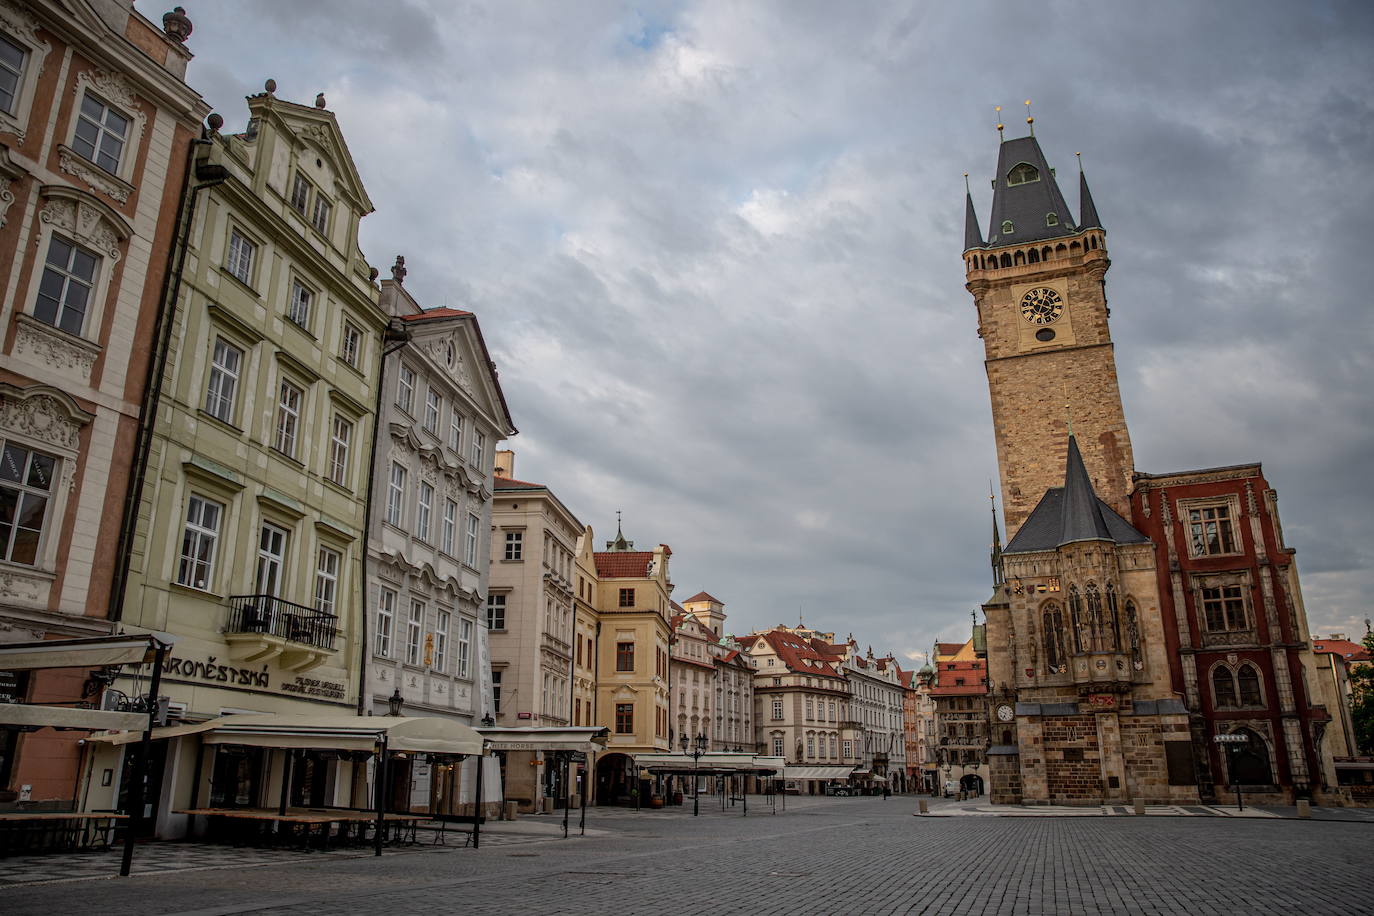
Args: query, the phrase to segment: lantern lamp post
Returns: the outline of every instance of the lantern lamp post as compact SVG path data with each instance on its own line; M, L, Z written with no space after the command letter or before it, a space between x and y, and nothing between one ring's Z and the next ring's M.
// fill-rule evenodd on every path
M684 754L692 757L694 762L693 771L693 785L694 817L699 815L699 783L696 770L700 757L705 754L707 746L707 739L704 733L700 733L692 740L686 734L681 735L680 745Z

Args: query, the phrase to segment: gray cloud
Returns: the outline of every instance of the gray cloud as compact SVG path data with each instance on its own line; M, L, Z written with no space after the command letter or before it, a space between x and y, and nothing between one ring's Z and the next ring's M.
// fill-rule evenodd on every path
M234 126L242 121L241 95L275 76L282 96L306 102L324 88L378 209L363 225L364 248L378 265L403 251L421 300L477 310L522 435L514 440L519 476L547 482L603 538L623 508L629 537L673 544L675 581L722 597L738 630L797 618L904 655L967 631L968 612L988 595L987 480L997 474L980 344L959 261L964 170L985 221L996 148L992 106L1001 103L1011 136L1024 131L1021 100L1033 98L1039 136L1075 202L1074 152L1082 150L1114 260L1108 282L1120 375L1139 466L1155 471L1263 460L1299 558L1313 628L1347 627L1368 614L1374 493L1361 474L1371 450L1371 262L1363 248L1371 222L1370 10L1356 3L1156 3L1145 17L1136 8L1058 1L1017 17L1006 4L721 2L388 4L248 1L194 9L192 80Z

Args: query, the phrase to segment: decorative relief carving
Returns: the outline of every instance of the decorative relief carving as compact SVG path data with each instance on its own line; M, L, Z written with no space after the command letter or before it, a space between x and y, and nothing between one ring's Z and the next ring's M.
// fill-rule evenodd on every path
M126 203L133 190L132 186L90 162L64 145L58 145L59 169L84 182L93 189L103 193L120 203Z
M3 228L7 222L7 211L13 203L15 199L14 193L10 190L11 184L11 179L0 177L0 228Z
M49 580L40 576L31 576L12 571L0 572L0 598L32 604L46 603Z
M130 82L121 74L103 70L81 72L77 78L77 90L79 94L86 84L105 100L125 109L132 109L136 107L138 98Z
M87 203L66 198L52 197L39 213L40 221L62 229L80 243L97 250L104 256L116 262L120 257L119 244L122 239L121 233L106 220L97 208Z
M327 148L330 144L330 136L329 132L325 126L321 124L313 124L303 128L298 134L299 137L310 140L322 147Z
M64 333L24 314L17 315L17 324L14 351L17 356L28 356L32 359L58 369L64 373L79 377L84 382L88 383L94 362L100 352L100 348Z
M78 450L80 428L91 420L89 416L75 417L56 396L40 393L27 396L16 396L5 391L0 397L0 428L72 453Z
M43 71L43 63L51 47L39 38L37 21L27 12L8 0L0 0L0 28L22 43L29 46L28 72L24 78L25 89L23 94L31 98L32 88ZM26 123L19 118L26 116L28 107L27 99L17 101L16 114L0 110L0 129L14 134L21 143L26 139Z

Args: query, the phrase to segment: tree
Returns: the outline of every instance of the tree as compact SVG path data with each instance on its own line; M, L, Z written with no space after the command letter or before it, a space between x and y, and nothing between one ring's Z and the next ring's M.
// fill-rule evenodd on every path
M1349 677L1352 689L1351 708L1354 731L1353 741L1362 754L1374 754L1374 662L1356 662L1349 667ZM1367 651L1374 657L1374 632L1367 632L1362 642Z

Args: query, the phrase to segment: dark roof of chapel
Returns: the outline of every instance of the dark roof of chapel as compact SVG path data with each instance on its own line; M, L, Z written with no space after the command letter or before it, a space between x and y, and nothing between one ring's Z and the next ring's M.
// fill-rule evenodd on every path
M1003 552L1007 554L1053 550L1064 544L1088 540L1105 540L1119 544L1148 543L1149 539L1095 495L1075 438L1071 434L1069 438L1064 487L1049 488Z

